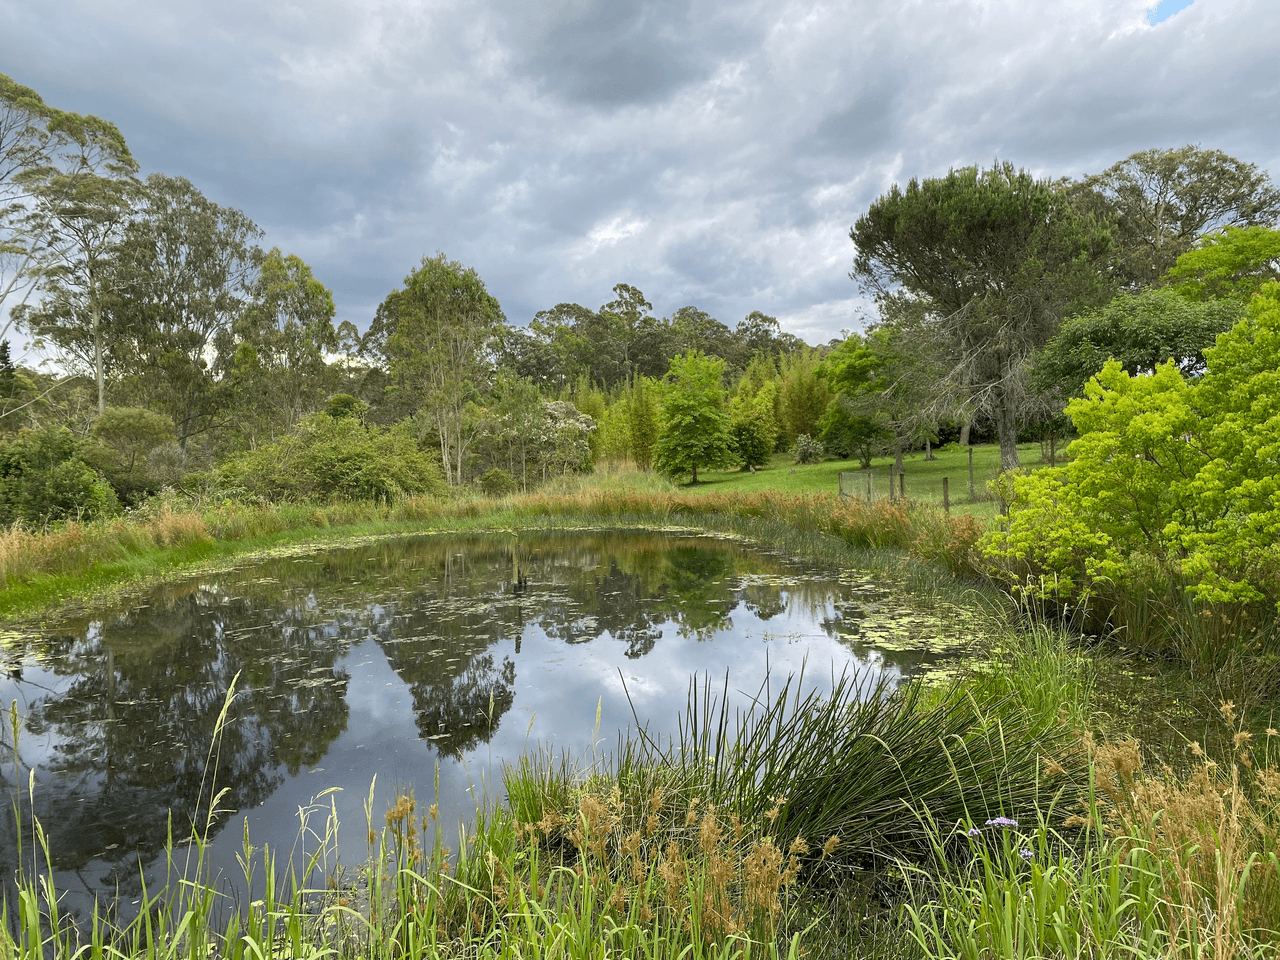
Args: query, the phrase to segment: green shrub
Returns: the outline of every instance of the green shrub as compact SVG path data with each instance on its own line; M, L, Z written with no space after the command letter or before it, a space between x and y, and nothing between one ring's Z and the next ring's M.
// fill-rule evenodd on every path
M368 404L354 396L349 394L335 394L327 400L324 410L325 414L334 419L353 418L359 420L363 419L368 410Z
M1149 375L1130 376L1113 360L1086 386L1086 395L1066 407L1080 436L1069 448L1070 464L1003 481L1002 494L1011 506L1008 527L988 533L985 551L1010 577L1049 577L1058 593L1115 595L1150 576L1154 562L1173 585L1201 603L1276 603L1280 598L1280 343L1280 283L1271 283L1251 300L1249 314L1207 352L1207 371L1198 381L1188 381L1171 361Z
M794 450L796 464L809 464L818 463L822 458L825 452L822 442L807 434L801 434L796 438Z
M479 484L487 496L500 497L514 492L517 486L516 482L509 472L503 469L494 467L489 470L479 478Z
M65 428L44 428L39 430L24 430L12 441L0 447L0 523L9 524L17 522L36 525L70 519L88 520L111 515L119 510L119 502L111 486L82 459L84 444Z
M98 443L85 446L81 456L104 476L121 500L130 504L136 504L157 491L171 478L173 472L166 463L170 450L176 451L173 424L169 419L144 408L124 407L109 407L93 422L92 435Z
M389 501L418 494L442 494L445 488L439 465L433 455L423 450L405 425L387 429L364 425L353 417L336 418L322 414L306 418L292 435L229 459L218 471L218 478L223 484L238 487L259 500L358 500Z

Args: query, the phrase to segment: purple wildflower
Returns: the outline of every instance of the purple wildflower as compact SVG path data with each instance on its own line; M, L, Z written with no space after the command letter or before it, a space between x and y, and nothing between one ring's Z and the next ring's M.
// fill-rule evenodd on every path
M1030 860L1034 858L1034 854L1033 851L1027 848L1022 848L1019 852L1021 857L1025 860Z
M968 837L977 837L981 835L981 831L978 827L973 827L967 831Z
M985 822L985 826L1008 827L1016 828L1019 824L1016 820L1002 816L990 819Z

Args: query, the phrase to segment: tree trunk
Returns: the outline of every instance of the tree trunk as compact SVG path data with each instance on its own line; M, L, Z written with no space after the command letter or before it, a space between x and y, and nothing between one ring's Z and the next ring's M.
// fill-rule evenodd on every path
M94 344L94 364L97 388L98 410L99 416L105 412L105 382L101 335L101 311L96 299L93 281L90 279L90 306Z
M1001 463L1001 472L1019 469L1020 463L1017 448L1017 418L1015 406L1016 398L1006 384L1002 384L998 389L996 409L996 423L1000 449Z
M963 447L968 447L970 444L970 434L972 422L971 418L965 420L961 428L959 443Z
M904 445L902 440L899 436L896 440L895 460L894 469L896 474L900 475L903 470L903 461Z
M697 475L697 465L695 462L692 466L692 475L691 484L695 484L698 482Z
M456 460L456 465L457 485L462 486L463 451L461 431L461 426L459 423L458 432L456 438L456 447L457 451Z

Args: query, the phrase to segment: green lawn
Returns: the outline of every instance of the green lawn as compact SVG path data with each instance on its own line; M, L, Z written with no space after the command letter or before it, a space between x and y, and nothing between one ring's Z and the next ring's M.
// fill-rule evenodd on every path
M968 488L968 451L955 443L933 450L934 459L927 462L923 451L906 454L903 459L907 498L942 504L942 479L948 478L952 509L983 515L993 515L998 507L986 491L986 482L997 475L999 466L999 447L993 444L972 447L976 498L970 500ZM862 471L857 460L830 460L811 465L794 465L790 453L775 454L770 464L753 473L736 470L700 472L698 486L682 486L683 490L709 493L774 490L791 493L838 492L840 472ZM875 457L872 463L876 496L885 496L893 456ZM1034 468L1044 465L1038 443L1019 444L1019 455L1024 467Z

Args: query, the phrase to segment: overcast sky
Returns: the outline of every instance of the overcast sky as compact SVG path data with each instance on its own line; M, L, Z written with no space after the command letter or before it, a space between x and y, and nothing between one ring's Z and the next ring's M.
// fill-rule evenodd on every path
M816 344L860 325L861 297L850 278L852 223L890 184L1000 157L1049 177L1096 172L1137 150L1197 143L1258 164L1280 180L1280 2L1273 0L1166 0L1152 12L1149 0L747 0L741 3L673 0L0 0L0 71L35 89L52 105L117 122L144 171L186 176L214 201L243 209L266 232L265 243L301 255L335 294L339 318L365 328L376 306L424 256L441 252L477 269L514 324L563 300L599 307L618 281L638 285L661 315L694 303L732 327L753 308L778 316L784 328Z

